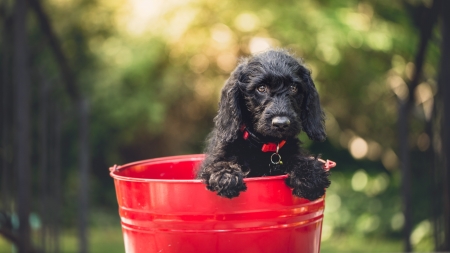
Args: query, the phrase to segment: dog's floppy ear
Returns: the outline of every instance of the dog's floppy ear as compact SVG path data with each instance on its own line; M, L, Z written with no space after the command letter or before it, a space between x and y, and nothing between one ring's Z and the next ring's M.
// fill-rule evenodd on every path
M301 107L302 109L301 117L303 129L311 140L319 141L323 141L326 139L325 126L324 127L325 119L325 115L321 108L320 103L319 96L314 83L311 77L309 70L303 68L304 74L303 72L304 89L304 96Z
M219 108L218 113L214 120L216 128L216 133L218 138L226 142L230 142L234 140L239 136L239 132L242 124L242 116L241 107L242 95L239 86L239 78L241 77L242 73L245 63L240 63L232 73L222 89L221 94L221 98L219 104Z

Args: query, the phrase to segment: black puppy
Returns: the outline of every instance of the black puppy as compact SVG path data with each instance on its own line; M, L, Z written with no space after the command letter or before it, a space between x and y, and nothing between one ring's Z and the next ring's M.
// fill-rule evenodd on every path
M328 172L323 169L323 163L300 149L301 142L297 137L303 129L311 140L324 141L326 137L324 126L324 114L319 103L319 97L310 75L310 71L303 66L302 61L295 58L289 52L280 49L267 51L242 60L226 82L222 90L218 114L214 120L215 126L209 137L205 153L206 157L198 173L197 177L204 180L209 190L216 191L218 195L229 198L236 197L247 188L243 181L243 177L256 177L260 176L288 174L286 184L293 189L293 194L310 200L314 200L324 195L326 189L329 185Z

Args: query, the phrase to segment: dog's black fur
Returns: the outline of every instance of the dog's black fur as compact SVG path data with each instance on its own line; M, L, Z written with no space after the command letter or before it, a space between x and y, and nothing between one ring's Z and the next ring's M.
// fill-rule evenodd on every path
M216 191L218 195L229 198L236 197L247 188L243 180L244 177L252 177L287 174L286 184L293 189L293 194L310 200L314 200L324 195L326 189L329 185L328 172L323 169L323 163L305 152L300 147L301 142L297 137L303 129L311 140L324 141L326 137L324 126L324 114L319 103L319 97L309 71L303 65L302 61L297 59L289 52L279 49L273 49L242 60L226 82L222 90L218 113L214 120L215 126L209 137L205 152L206 157L199 170L197 177L204 180L209 190ZM273 164L270 157L274 152L262 152L260 147L253 142L243 138L243 130L244 126L258 140L277 143L286 139L286 143L279 151L283 164ZM277 126L272 123L274 117L288 117L290 125Z

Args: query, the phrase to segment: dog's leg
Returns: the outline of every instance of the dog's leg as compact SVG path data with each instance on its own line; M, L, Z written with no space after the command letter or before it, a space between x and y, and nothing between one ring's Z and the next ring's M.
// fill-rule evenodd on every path
M328 177L330 172L323 170L323 163L316 159L301 157L301 156L295 158L289 162L288 166L289 170L289 176L286 180L286 184L293 189L293 194L299 197L305 198L309 200L315 200L321 197L325 194L325 188L328 188L330 184Z
M235 164L237 163L223 161L210 164L203 167L199 177L204 180L207 185L208 190L217 192L217 194L224 197L231 198L239 196L240 192L245 191L247 188L243 180L245 173L243 173L239 165Z

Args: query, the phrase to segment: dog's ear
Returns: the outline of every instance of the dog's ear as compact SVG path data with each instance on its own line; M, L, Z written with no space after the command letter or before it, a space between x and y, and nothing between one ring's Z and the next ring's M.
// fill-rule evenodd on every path
M325 126L325 115L321 108L320 103L319 96L314 83L310 75L310 71L303 67L303 78L304 84L303 99L301 107L302 109L301 117L303 129L311 140L319 141L323 141L326 139Z
M245 63L240 63L232 73L222 89L221 94L221 100L220 98L218 113L214 120L216 128L217 137L226 142L230 142L238 138L240 129L242 124L242 114L241 107L242 95L239 86L239 79L241 78Z

